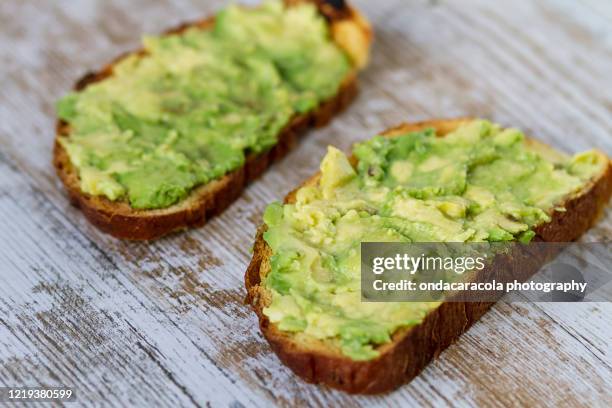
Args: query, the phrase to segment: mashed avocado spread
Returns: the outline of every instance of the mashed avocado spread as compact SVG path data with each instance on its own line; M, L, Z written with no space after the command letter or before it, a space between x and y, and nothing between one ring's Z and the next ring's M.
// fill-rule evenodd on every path
M396 329L418 324L438 303L398 302L361 302L360 271L360 242L439 242L530 241L534 235L533 227L550 219L549 213L567 197L578 190L608 162L601 154L591 151L568 157L551 149L525 141L524 135L516 129L503 129L491 122L476 120L465 124L443 138L436 138L433 129L389 138L380 136L356 145L353 153L359 164L353 166L342 152L331 146L321 165L321 176L317 184L298 189L294 204L270 204L263 217L267 227L264 237L271 248L270 271L262 283L272 294L272 303L263 311L278 328L306 338L331 340L347 356L356 360L368 360L378 356L376 346L388 342Z
M245 163L245 154L264 152L276 143L278 134L294 115L312 110L322 101L334 95L351 67L347 57L330 38L327 24L313 4L301 4L287 8L279 1L269 1L256 8L230 6L218 14L211 30L192 28L178 35L144 38L145 56L132 55L122 60L114 67L112 76L65 97L58 102L58 116L70 124L70 136L59 139L79 173L82 191L94 195L102 195L111 200L128 200L131 206L138 209L165 208L186 197L193 188L220 177Z

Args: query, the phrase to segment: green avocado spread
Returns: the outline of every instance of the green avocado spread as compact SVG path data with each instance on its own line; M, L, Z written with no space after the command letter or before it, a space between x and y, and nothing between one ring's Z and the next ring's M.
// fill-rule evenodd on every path
M58 116L70 124L70 137L59 137L79 175L82 192L104 196L111 200L127 200L134 209L151 209L168 207L186 197L193 188L218 178L242 165L246 154L266 151L276 143L278 134L294 115L312 110L322 101L334 95L351 68L348 58L331 39L327 24L314 5L305 3L286 8L281 1L269 1L256 8L231 6L218 13L213 29L190 28L179 34L143 38L145 55L131 55L123 59L114 67L112 76L65 97L57 103Z
M389 342L396 329L417 324L440 303L414 302L361 302L360 271L360 242L457 242L530 241L534 235L533 227L549 220L552 209L563 210L560 206L564 199L581 189L589 179L602 170L607 163L605 156L593 150L570 157L536 143L526 141L523 134L515 129L504 129L487 121L475 120L440 138L431 130L390 137L377 136L354 147L353 153L358 163L353 167L346 155L331 146L321 164L321 175L316 185L305 186L297 191L295 203L282 205L277 202L268 206L263 217L267 228L264 237L271 249L270 270L262 284L271 294L271 303L263 312L281 330L306 339L332 341L344 355L356 360L368 360L378 356L377 346Z

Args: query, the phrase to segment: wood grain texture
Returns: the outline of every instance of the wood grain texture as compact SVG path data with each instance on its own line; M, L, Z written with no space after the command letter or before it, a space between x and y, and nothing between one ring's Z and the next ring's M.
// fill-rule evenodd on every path
M516 125L550 144L570 152L596 146L612 155L612 10L605 0L492 2L486 0L444 1L355 1L375 25L376 37L371 64L362 77L361 93L355 104L326 128L313 132L298 148L253 185L226 212L202 229L176 234L153 243L120 242L99 232L70 204L52 170L50 161L54 132L53 104L84 71L98 67L119 53L137 47L139 34L159 32L180 22L211 13L225 3L190 0L130 1L40 1L0 2L0 385L74 385L81 405L127 406L263 406L276 405L345 406L608 406L612 404L612 336L610 303L570 304L499 304L410 384L393 393L377 397L354 397L303 383L280 364L258 332L256 319L243 303L242 279L255 231L265 204L282 198L292 188L315 171L328 143L347 150L350 145L398 122L423 120L430 117L483 116L507 125ZM612 210L585 239L612 239Z

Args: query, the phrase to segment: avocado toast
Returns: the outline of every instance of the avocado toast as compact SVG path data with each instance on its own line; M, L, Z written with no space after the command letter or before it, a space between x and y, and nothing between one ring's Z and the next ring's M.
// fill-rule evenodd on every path
M359 243L364 241L425 242L475 242L520 241L569 242L577 239L595 222L612 195L612 166L605 154L594 150L569 157L525 136L520 131L473 119L433 121L401 125L355 147L350 158L332 147L321 163L321 171L287 196L284 204L270 204L264 215L264 225L258 230L253 257L246 273L247 300L258 314L261 331L281 360L306 381L323 384L352 393L377 393L389 391L414 378L430 360L451 344L492 306L492 302L390 303L361 303Z
M183 25L159 37L146 37L142 50L122 56L99 71L87 75L76 84L75 91L59 101L57 131L53 163L72 200L93 224L116 237L130 239L153 239L179 229L202 225L212 216L221 212L238 197L247 183L262 174L269 165L284 156L296 142L298 135L308 127L324 125L350 102L356 91L356 72L366 64L371 37L369 25L357 11L343 2L311 1L268 1L255 8L229 6L215 17Z

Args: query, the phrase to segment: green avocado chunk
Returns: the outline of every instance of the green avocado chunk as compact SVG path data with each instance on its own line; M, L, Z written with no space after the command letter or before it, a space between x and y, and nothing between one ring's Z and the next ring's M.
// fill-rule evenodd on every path
M70 136L59 138L72 163L78 169L83 193L106 196L110 200L127 199L134 209L166 208L186 197L193 188L218 178L242 165L246 154L264 152L277 143L277 136L294 115L312 110L322 101L334 95L351 68L348 58L331 39L326 22L313 4L304 3L286 7L278 0L266 2L255 8L231 6L218 13L212 30L191 28L180 34L144 38L145 56L131 55L122 60L114 67L112 76L65 97L57 103L57 115L70 124Z
M438 306L439 302L361 302L360 242L481 242L512 241L529 242L534 236L534 226L550 220L551 209L563 210L558 206L607 165L607 159L594 150L570 157L525 139L524 135L516 129L507 129L483 120L474 120L440 139L430 130L391 137L377 136L354 147L353 154L358 161L356 166L351 165L346 155L331 147L322 162L319 183L298 189L294 204L269 204L263 218L267 228L264 238L272 250L271 269L262 285L272 293L272 302L263 312L280 330L298 332L303 336L333 341L346 356L356 360L368 360L378 356L376 346L390 341L395 330L420 323L427 313Z

